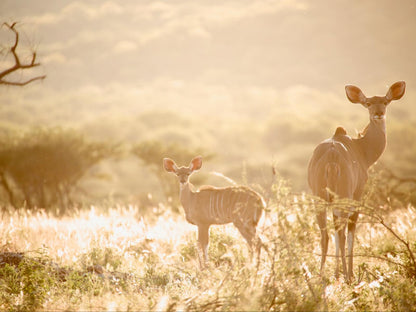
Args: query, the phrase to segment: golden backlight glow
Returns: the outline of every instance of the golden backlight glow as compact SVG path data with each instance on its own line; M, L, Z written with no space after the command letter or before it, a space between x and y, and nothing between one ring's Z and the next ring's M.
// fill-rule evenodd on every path
M11 51L16 36L6 24L11 25L20 33L18 52L22 63L36 59L40 66L16 71L9 77L18 82L45 76L24 86L0 85L0 310L29 310L232 311L414 310L416 305L416 229L416 1L286 0L0 0L0 74L17 62ZM385 151L369 171L369 179L360 202L355 242L351 284L346 283L341 270L338 280L332 274L320 275L321 241L315 211L331 204L313 196L308 183L308 162L316 146L336 132L357 137L369 122L368 110L348 100L345 85L359 86L365 95L382 97L394 82L406 81L406 94L398 101L393 101L377 118L387 132ZM250 253L240 233L231 225L210 227L207 268L198 270L197 227L188 223L179 199L179 182L161 166L163 157L175 159L178 166L188 165L195 154L205 158L201 170L190 179L196 190L204 184L219 187L243 184L261 195L267 204L256 231L263 242L260 254ZM43 134L46 141L51 132L62 138L71 130L75 143L52 164L59 168L46 178L32 174L33 184L20 181L9 172L28 173L48 157L35 149L19 158L9 150L30 144L30 134ZM84 142L81 138L115 145L117 152L85 170L76 184L53 188L57 171L71 171L64 160ZM331 235L325 271L335 272L335 236ZM53 207L30 208L48 200L54 201ZM326 226L334 233L332 215L329 211ZM335 195L335 204L349 208L356 203L338 201ZM22 157L38 151L41 158ZM39 196L31 202L31 193Z
M18 28L22 33L20 46L23 56L30 57L32 50L37 50L37 60L43 65L33 71L18 73L17 78L33 75L47 75L47 79L22 88L3 88L0 104L0 115L7 127L60 126L77 128L95 138L136 142L146 139L161 139L167 141L170 133L174 133L174 139L185 145L201 145L240 166L243 161L256 162L269 166L272 161L277 161L284 176L293 180L293 186L299 190L307 189L304 171L311 148L332 133L336 126L342 124L352 136L365 126L368 117L356 107L348 104L343 87L348 84L360 85L366 94L380 95L395 81L407 81L408 88L405 98L392 109L387 126L394 126L412 118L413 104L416 100L414 89L416 67L416 37L415 4L410 0L398 2L385 1L352 3L348 2L287 0L227 1L221 4L202 1L40 1L33 3L5 0L0 5L0 18L9 23L19 21ZM1 49L0 68L6 68L12 60L6 48L13 38L6 26L0 31ZM141 122L140 116L145 113L167 112L179 115L161 125ZM123 176L122 188L130 192L139 187L132 176ZM190 123L177 122L182 117L197 125L199 134L186 133ZM230 141L242 143L225 151L220 149ZM389 147L384 158L393 161L394 149ZM120 191L118 183L112 187Z

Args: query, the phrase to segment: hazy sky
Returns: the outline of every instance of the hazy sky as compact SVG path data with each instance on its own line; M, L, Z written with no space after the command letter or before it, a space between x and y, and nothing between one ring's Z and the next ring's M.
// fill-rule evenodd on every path
M323 93L322 100L332 96L345 98L344 84L356 84L371 95L384 93L389 85L398 80L406 80L410 94L416 82L416 2L412 0L234 0L229 1L171 0L150 1L146 0L73 0L0 0L0 20L8 22L18 21L27 41L37 49L42 72L48 75L43 83L37 82L23 89L3 88L1 101L30 102L53 102L59 105L74 105L95 106L110 102L129 112L144 106L196 110L209 106L220 109L238 109L239 104L267 107L290 101L290 96L301 91L303 99ZM2 45L9 38L4 27L1 31ZM8 65L5 56L0 59L0 70Z

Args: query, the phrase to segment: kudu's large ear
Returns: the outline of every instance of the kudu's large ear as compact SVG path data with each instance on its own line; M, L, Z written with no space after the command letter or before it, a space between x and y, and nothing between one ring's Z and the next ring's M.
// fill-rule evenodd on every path
M406 85L404 81L400 81L395 83L389 88L389 89L386 95L386 98L389 102L395 100L399 100L404 94Z
M200 156L195 156L197 157L193 158L190 164L190 166L189 166L192 171L199 170L202 166L202 157Z
M353 103L359 103L364 105L365 107L366 105L367 99L366 97L360 89L360 88L357 87L352 85L347 85L345 88L346 94L348 99Z
M164 158L163 161L164 168L166 171L175 173L177 171L177 167L174 161L168 158Z

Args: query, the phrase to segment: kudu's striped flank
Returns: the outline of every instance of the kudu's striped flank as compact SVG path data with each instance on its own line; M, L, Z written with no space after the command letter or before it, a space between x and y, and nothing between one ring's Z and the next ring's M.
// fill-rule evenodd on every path
M178 167L173 160L167 158L163 159L164 169L177 175L180 185L180 200L185 212L186 220L190 223L198 226L198 242L200 250L199 258L201 267L204 268L207 260L207 251L209 240L209 228L211 225L233 223L247 242L251 250L254 244L258 249L260 241L256 234L256 227L265 207L265 203L263 199L259 194L247 187L243 186L236 186L219 188L211 186L202 186L199 190L193 191L194 188L189 181L190 175L195 171L200 169L202 165L202 157L198 156L193 159L188 167Z

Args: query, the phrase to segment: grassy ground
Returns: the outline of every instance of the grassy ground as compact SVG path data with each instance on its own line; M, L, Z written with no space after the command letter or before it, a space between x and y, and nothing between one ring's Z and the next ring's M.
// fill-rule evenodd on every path
M143 217L139 207L128 206L91 207L62 218L40 212L22 211L4 214L0 225L1 249L2 254L23 252L18 264L2 264L0 268L0 310L150 310L155 311L178 310L228 310L232 311L251 310L303 311L342 310L414 310L416 306L416 270L411 258L416 249L416 209L411 206L382 214L364 210L357 231L355 250L354 282L350 285L333 277L335 258L329 256L324 279L319 276L319 232L313 215L317 205L308 196L291 194L282 184L275 184L272 199L259 227L259 232L264 242L264 247L260 256L251 258L246 245L236 229L231 226L212 226L209 252L209 268L201 272L198 268L196 241L196 228L185 221L183 216L172 214L170 208L161 204ZM333 240L331 240L329 254L333 256Z

